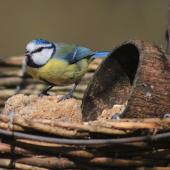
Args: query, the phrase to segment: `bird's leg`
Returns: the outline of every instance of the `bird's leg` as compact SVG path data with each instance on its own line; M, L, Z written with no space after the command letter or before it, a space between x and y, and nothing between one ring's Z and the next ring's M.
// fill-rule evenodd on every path
M44 95L48 96L50 94L47 93L50 89L54 87L54 85L51 85L49 86L42 91L39 95L40 96L44 96Z
M63 96L57 101L59 102L63 100L65 100L71 98L73 96L73 92L74 92L78 84L78 82L75 82L72 89L64 96Z

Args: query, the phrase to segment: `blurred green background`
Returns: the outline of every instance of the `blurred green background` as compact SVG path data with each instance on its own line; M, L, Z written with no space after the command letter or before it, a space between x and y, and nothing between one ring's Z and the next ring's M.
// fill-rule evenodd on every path
M105 50L110 50L116 43L130 39L139 39L152 41L160 45L163 43L163 39L167 17L167 8L168 0L0 0L0 57L19 55L23 54L25 50L25 44L29 41L36 38L43 38L54 41L80 44L96 50L104 49Z

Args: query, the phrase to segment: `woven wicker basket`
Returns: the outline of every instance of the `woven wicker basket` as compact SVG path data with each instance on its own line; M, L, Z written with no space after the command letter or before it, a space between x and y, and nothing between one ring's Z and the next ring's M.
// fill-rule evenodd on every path
M7 117L0 115L0 132L1 136L0 151L0 167L16 169L36 169L38 170L53 169L111 169L116 168L121 169L134 169L138 167L166 167L169 165L170 153L170 119L145 119L141 120L129 119L118 121L109 121L105 122L95 121L81 124L75 123L54 122L45 120L34 120L30 121L15 117L13 122L13 126L11 126Z
M167 169L170 164L170 118L160 118L170 111L170 82L169 61L161 50L149 43L145 43L140 41L128 41L115 48L109 57L105 60L97 71L89 84L83 100L83 115L86 122L82 123L73 123L42 119L35 119L29 120L16 116L12 119L6 115L0 115L0 167L8 169L20 169L24 170L33 169L39 170L58 169L96 169L100 170L111 169ZM1 106L3 107L5 101L9 96L14 94L16 84L20 83L19 73L20 59L13 58L0 61L1 68L0 77L0 86L2 94L0 96ZM99 101L102 109L110 107L128 99L128 104L123 115L127 115L127 117L118 121L114 120L103 121L99 120L95 120L100 113ZM89 80L100 60L91 65L89 71L77 92L77 97L81 99L83 92L86 87L85 82ZM22 90L23 93L36 92L42 88L38 81L33 87L30 82L33 80L27 79L25 85L27 90ZM111 79L105 79L108 71L112 72ZM55 90L64 92L66 88L59 88ZM105 92L101 93L100 89L105 89ZM155 87L148 88L148 84ZM149 70L154 69L154 74ZM119 86L114 86L115 82ZM157 100L160 101L158 105Z

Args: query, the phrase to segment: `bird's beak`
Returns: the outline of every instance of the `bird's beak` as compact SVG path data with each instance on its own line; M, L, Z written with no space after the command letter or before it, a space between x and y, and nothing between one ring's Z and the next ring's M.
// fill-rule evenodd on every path
M28 52L26 52L25 55L28 59L29 58L31 57L31 54Z

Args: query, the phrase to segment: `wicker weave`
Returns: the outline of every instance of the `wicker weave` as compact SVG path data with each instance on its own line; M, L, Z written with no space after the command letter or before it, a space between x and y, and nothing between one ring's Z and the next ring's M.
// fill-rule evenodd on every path
M81 123L73 123L54 121L55 120L37 119L28 120L14 115L4 115L0 114L0 168L29 170L70 169L95 169L99 170L112 169L136 169L141 170L146 168L160 170L167 169L170 164L170 119L166 118L162 119L156 118L123 119L115 121L111 120L105 121L98 120ZM21 57L11 57L13 58L0 59L0 107L3 108L5 100L14 94L16 86L21 82L20 72L21 62ZM86 88L88 83L101 60L97 60L91 64L88 72L77 89L75 97L82 100L83 93ZM28 78L24 84L24 88L20 93L28 94L32 93L37 94L44 86L39 82ZM67 91L71 87L57 87L51 92L55 93L58 92L59 94ZM138 113L135 111L134 115Z
M29 167L40 169L85 169L93 168L106 169L119 167L120 168L144 167L161 166L169 166L170 150L170 119L145 119L141 120L129 119L118 121L109 121L105 122L97 121L82 123L68 123L45 120L37 120L35 119L30 121L22 119L18 117L14 117L12 124L7 116L1 114L0 119L0 132L1 136L0 151L1 156L0 161L0 166L8 168L11 167L17 169L29 169Z

